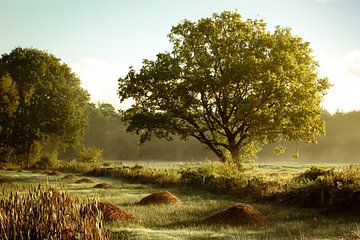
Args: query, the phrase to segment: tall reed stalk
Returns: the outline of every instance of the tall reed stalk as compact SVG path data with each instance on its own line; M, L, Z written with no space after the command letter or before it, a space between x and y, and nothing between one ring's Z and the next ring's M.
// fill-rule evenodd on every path
M71 198L63 192L52 189L44 188L40 187L32 187L27 194L20 194L17 192L10 192L7 198L0 200L0 239L9 240L75 240L109 240L111 233L106 228L103 223L102 216L96 204L89 204L91 200L83 201Z

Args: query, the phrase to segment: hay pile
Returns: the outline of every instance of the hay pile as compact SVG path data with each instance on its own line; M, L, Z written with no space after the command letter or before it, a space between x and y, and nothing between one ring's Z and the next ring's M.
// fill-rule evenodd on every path
M244 204L236 204L236 205L225 210L215 214L205 219L204 222L210 224L220 224L236 226L243 225L262 225L264 222L264 216L256 209L251 206Z
M159 204L177 204L182 202L176 197L176 196L171 193L167 191L162 191L164 192L157 192L150 195L141 199L139 203L140 205Z
M110 184L105 183L101 183L96 185L95 184L94 188L98 188L105 189L113 188L114 187Z
M67 175L62 178L65 180L74 180L78 179L78 177L74 175Z
M58 171L52 171L46 174L49 176L60 176L63 174Z
M80 184L83 183L95 183L95 181L89 178L83 178L81 179L80 179L74 183Z
M122 220L138 220L138 218L137 217L133 215L128 213L124 210L111 203L107 202L98 202L97 205L103 216L103 219L107 222L117 221Z

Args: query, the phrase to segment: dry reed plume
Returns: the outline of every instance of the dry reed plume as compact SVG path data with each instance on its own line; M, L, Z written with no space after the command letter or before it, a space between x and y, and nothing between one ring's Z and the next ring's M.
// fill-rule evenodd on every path
M45 189L39 186L38 188L32 188L28 194L22 195L18 193L10 192L9 196L0 201L0 239L8 240L12 239L21 240L29 239L34 240L78 240L91 240L93 239L106 240L110 239L110 232L105 227L102 220L102 215L96 203L81 202L80 200L71 198L62 192L51 189Z

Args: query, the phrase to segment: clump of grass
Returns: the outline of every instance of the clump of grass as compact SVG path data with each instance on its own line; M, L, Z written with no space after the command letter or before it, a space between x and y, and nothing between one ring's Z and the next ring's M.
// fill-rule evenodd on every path
M12 191L7 198L0 201L0 239L14 239L21 240L30 239L34 240L51 239L83 239L85 240L96 239L107 240L111 238L110 233L103 224L102 220L102 216L98 208L97 203L93 204L82 203L80 200L71 198L62 192L51 189L45 189L40 187L32 188L28 194L22 195Z

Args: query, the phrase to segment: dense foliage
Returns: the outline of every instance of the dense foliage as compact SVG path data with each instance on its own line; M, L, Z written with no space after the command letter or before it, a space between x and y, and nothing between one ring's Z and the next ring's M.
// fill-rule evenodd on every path
M21 163L27 163L35 157L43 146L48 143L52 143L56 146L63 145L74 145L79 143L86 127L86 107L88 100L88 93L80 87L80 81L67 65L63 63L56 57L46 52L31 48L22 48L18 47L8 54L3 54L0 60L0 96L1 100L0 107L0 149L1 161L11 160L16 157L17 161Z
M119 95L122 102L128 99L134 100L132 107L123 112L125 120L129 123L128 130L140 134L143 142L153 136L170 139L173 134L178 135L182 138L194 137L214 152L222 162L231 161L241 164L244 156L249 156L264 144L282 139L289 140L303 140L307 142L316 142L317 136L324 134L324 125L320 117L320 102L329 85L328 81L317 76L317 64L312 57L308 42L303 42L301 38L292 35L289 29L277 27L273 33L268 32L263 21L242 19L238 13L225 12L194 22L186 20L172 28L169 38L173 46L171 53L159 53L156 60L144 60L142 68L138 71L131 69L125 78L119 78Z
M102 150L98 148L90 147L81 147L77 156L77 161L84 163L92 164L96 164L101 162L100 161L102 160Z

